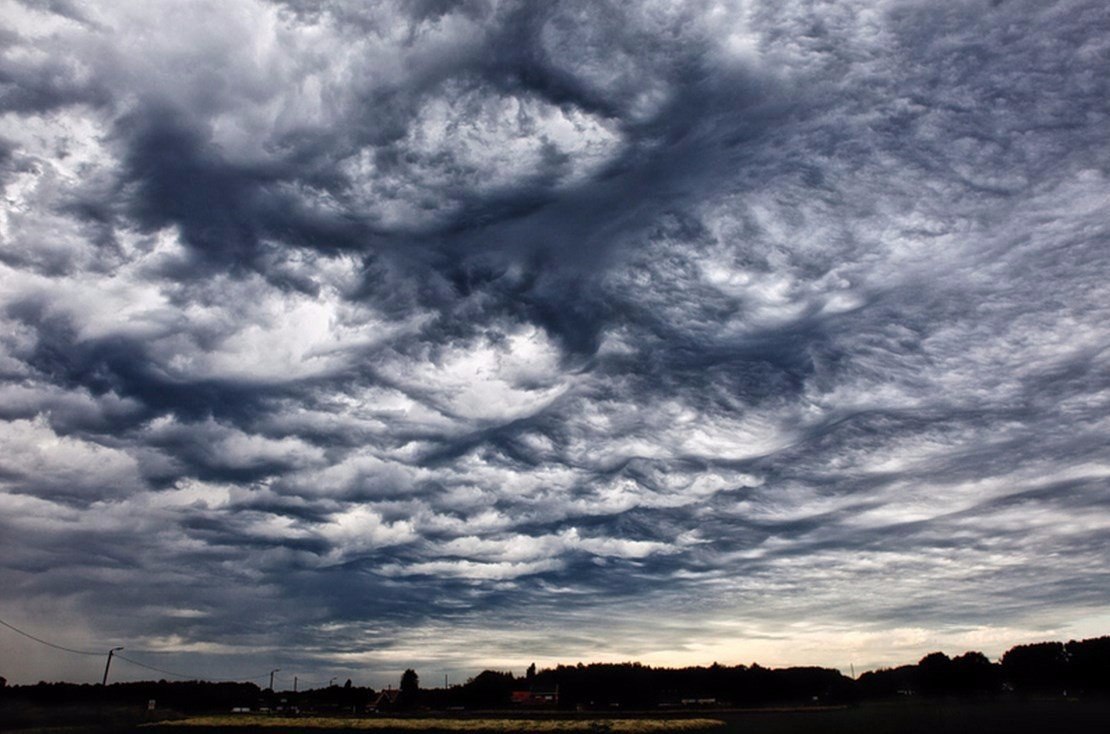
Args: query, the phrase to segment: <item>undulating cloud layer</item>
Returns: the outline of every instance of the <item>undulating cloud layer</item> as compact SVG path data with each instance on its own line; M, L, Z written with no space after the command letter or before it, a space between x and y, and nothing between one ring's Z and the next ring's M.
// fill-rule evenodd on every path
M427 678L580 659L864 666L911 661L931 649L1000 651L1018 641L1107 631L1110 555L1110 6L1103 1L651 2L350 1L98 3L6 1L0 7L0 617L55 643L88 650L123 643L134 659L174 671L233 678L278 668L305 681L340 676L380 685L411 665ZM99 677L101 658L65 655L0 629L5 676L14 681ZM119 663L118 677L148 677L150 671Z

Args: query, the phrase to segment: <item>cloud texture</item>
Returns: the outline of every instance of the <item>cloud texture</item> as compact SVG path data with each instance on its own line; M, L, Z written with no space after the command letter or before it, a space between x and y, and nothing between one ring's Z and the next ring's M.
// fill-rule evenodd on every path
M271 667L380 684L411 664L429 675L575 659L857 665L904 662L941 645L990 651L1059 631L1104 633L1110 594L1110 258L1110 6L1103 2L494 2L5 3L0 46L0 616L62 644L126 645L139 660L213 676L241 676ZM0 635L0 649L29 662L7 678L96 677L98 665Z

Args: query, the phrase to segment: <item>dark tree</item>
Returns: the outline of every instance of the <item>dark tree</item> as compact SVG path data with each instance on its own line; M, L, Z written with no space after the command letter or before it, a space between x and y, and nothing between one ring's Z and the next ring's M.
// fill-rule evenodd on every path
M536 673L536 666L534 662L527 668L526 675L526 679L529 684L533 683Z
M1078 692L1110 692L1110 636L1078 641L1069 641L1065 647L1070 666L1069 685Z
M914 690L917 671L916 665L904 665L896 668L884 668L874 671L865 672L858 678L857 687L860 695L866 698L882 698L905 694Z
M416 705L419 695L419 678L416 672L412 669L406 669L402 675L400 681L400 704L404 707L412 707Z
M462 699L465 706L477 708L486 708L507 705L511 698L512 692L516 686L516 680L511 672L485 670L474 678L467 681L461 688Z
M1065 679L1068 661L1065 646L1060 642L1045 642L1041 643L1015 646L1005 653L1001 662L1006 677L1016 690L1028 692L1062 692L1066 686Z
M995 693L1000 689L1001 675L999 666L992 663L983 653L976 651L970 651L951 659L951 687L954 692L965 694Z
M952 660L942 652L934 652L924 657L917 665L916 684L920 693L933 695L949 693L952 689Z

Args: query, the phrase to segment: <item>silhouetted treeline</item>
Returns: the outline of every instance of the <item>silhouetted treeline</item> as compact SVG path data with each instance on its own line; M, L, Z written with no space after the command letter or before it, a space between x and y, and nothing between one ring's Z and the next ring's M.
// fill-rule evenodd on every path
M999 663L993 663L980 652L968 652L952 659L939 651L926 656L916 664L864 673L857 681L857 693L864 698L877 698L902 694L939 695L972 695L995 694L1006 691L1028 694L1110 695L1110 636L1079 641L1047 642L1015 646L1006 652Z
M152 699L159 709L169 709L185 713L223 711L235 708L259 709L263 708L278 709L305 708L334 711L362 711L376 694L375 689L350 685L328 687L295 693L288 691L274 692L262 689L253 683L183 681L162 681L155 682L114 683L107 686L83 684L41 682L35 685L11 686L0 692L0 700L18 701L41 706L89 704L145 708Z
M400 690L377 693L372 689L348 684L294 693L263 690L253 683L160 682L118 683L107 686L48 683L0 688L0 700L20 701L39 706L86 704L144 707L153 699L159 708L184 712L229 710L237 707L351 712L425 709L482 709L531 706L641 709L672 706L751 706L811 703L839 703L904 695L933 696L993 696L1001 694L1091 696L1110 696L1110 636L1079 641L1038 643L1013 647L996 663L974 650L951 658L942 652L931 653L914 664L868 672L855 681L830 668L810 667L772 669L751 665L668 668L654 668L637 663L564 665L537 671L532 665L524 677L488 670L461 685L448 688L421 689L416 671L406 670Z
M523 688L526 684L514 677L512 673L487 670L462 685L457 685L446 689L421 690L420 695L420 705L438 708L453 708L482 709L503 707L510 703L512 691Z
M336 685L294 693L283 691L272 695L277 705L294 706L307 710L324 711L357 712L365 709L377 693L373 688L353 685L349 679L343 687Z
M560 666L553 670L542 670L535 675L539 686L559 686L560 702L568 705L613 706L636 708L666 705L708 705L725 703L743 705L821 701L825 702L844 701L851 697L852 681L836 670L814 667L770 669L755 665L692 667L672 669L629 664L610 665Z
M512 705L514 691L557 692L558 708L592 707L654 708L660 706L734 705L745 706L808 703L838 703L903 695L938 696L989 696L1007 692L1077 696L1110 694L1110 636L1079 641L1039 643L1012 647L999 662L992 662L982 652L970 651L954 657L936 651L914 664L866 673L854 681L831 669L812 667L770 669L755 665L672 668L654 668L636 663L563 666L534 672L520 679L507 672L486 671L459 687L421 691L420 704L430 708L494 708Z
M899 695L977 695L1000 693L1003 689L1005 681L1001 666L992 662L980 652L968 652L951 659L940 651L926 656L916 664L864 673L857 681L857 693L862 698L878 698Z
M88 704L144 707L153 699L159 707L185 712L224 710L234 707L257 706L264 692L254 683L185 681L181 682L163 681L154 682L113 683L107 686L83 684L41 682L35 685L23 686L9 686L4 693L4 697L44 706L67 704Z
M655 668L636 663L563 666L539 671L521 679L508 672L485 671L465 684L445 689L421 690L420 704L429 708L452 708L481 709L506 707L513 704L513 693L529 692L539 697L557 695L557 701L549 704L561 708L651 708L659 706L783 703L822 701L843 701L851 699L853 682L835 670L812 667L773 670L754 665L695 667L677 669Z

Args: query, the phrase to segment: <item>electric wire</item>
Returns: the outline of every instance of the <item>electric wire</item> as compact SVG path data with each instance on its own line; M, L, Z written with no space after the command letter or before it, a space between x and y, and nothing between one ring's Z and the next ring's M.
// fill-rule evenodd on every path
M223 680L187 674L168 670L137 661L115 652L114 657L125 661L133 665L153 671L168 675L185 679L209 682L224 682ZM249 682L268 677L268 672L251 678L247 678L237 679L229 682Z
M1 619L0 624L23 636L52 648L79 655L94 656L104 656L103 652L82 651L55 644L42 639L20 629Z
M201 678L156 667L131 659L120 654L116 653L114 658L119 659L136 666L167 675L176 677L201 680Z
M29 639L52 648L66 652L79 655L103 657L105 653L99 652L78 650L53 643L38 637L18 628L0 618L0 625L5 627ZM168 675L185 679L212 682L221 682L217 679L192 675L176 672L149 665L124 656L117 652L113 652L113 657L139 667ZM266 673L254 677L238 679L230 682L251 682L268 677L270 673Z

